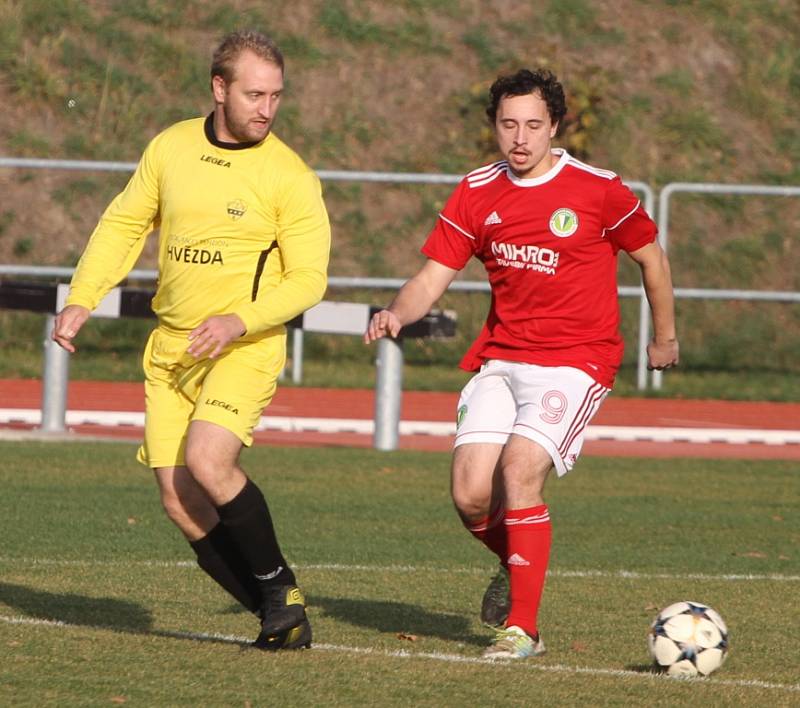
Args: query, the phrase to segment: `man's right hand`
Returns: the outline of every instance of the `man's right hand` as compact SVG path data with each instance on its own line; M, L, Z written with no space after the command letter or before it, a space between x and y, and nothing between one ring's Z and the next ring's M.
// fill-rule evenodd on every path
M374 314L364 335L364 342L369 343L386 336L397 337L402 327L401 323L397 316L392 312L384 309Z
M59 312L56 316L52 333L51 338L63 348L71 353L75 353L75 348L72 341L90 316L90 310L80 305L68 305Z

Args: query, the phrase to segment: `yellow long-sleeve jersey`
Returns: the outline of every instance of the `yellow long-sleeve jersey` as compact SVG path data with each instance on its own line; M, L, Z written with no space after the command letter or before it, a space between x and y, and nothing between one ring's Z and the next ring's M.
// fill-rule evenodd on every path
M176 332L190 331L211 315L234 313L245 323L248 337L273 330L320 301L325 291L330 247L330 227L317 176L298 155L272 134L256 145L222 143L214 136L212 116L179 122L152 139L125 189L111 202L94 230L74 275L67 303L85 306L91 310L133 267L151 230L159 228L159 281L152 305L161 325Z

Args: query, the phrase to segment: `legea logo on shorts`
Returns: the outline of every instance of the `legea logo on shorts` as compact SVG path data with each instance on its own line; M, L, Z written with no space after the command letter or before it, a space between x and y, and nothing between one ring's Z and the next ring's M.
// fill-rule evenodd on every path
M576 213L570 209L566 208L558 208L551 216L549 223L549 228L554 235L561 238L565 238L574 234L578 227L579 223L578 218Z
M211 406L220 407L238 416L239 410L232 405L223 401L216 399L206 399L205 404Z

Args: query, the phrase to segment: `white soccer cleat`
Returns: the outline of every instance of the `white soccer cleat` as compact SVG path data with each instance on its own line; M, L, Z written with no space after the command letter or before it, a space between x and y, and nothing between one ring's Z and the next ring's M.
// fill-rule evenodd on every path
M483 658L490 659L520 659L542 655L547 651L541 638L535 639L528 635L524 630L517 626L497 629L495 638L492 643L483 653Z

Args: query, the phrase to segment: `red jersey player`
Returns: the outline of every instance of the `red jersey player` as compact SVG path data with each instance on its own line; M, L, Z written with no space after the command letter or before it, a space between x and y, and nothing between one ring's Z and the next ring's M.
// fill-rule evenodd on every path
M551 546L551 523L542 492L551 468L560 476L571 469L582 447L584 430L611 388L622 357L616 275L618 250L623 249L639 265L653 318L654 336L648 347L649 368L664 369L678 364L672 284L667 258L656 240L656 227L635 196L614 173L585 164L550 145L567 110L562 86L550 72L521 70L492 84L488 112L503 160L470 172L453 192L422 249L428 259L420 271L403 286L389 307L372 316L364 341L398 335L402 327L424 316L472 256L483 262L491 287L491 306L486 324L460 364L465 369L478 372L463 389L459 402L452 470L452 498L465 527L499 557L502 568L485 593L481 619L497 627L496 638L483 654L488 658L522 658L545 653L536 620Z

